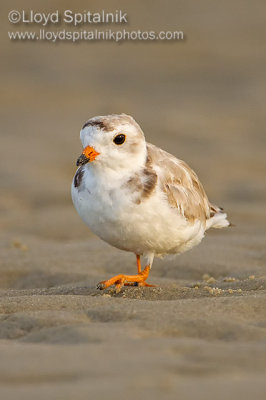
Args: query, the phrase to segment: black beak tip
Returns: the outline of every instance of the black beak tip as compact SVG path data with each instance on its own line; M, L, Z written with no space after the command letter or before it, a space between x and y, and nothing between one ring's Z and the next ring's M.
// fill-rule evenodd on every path
M89 160L84 154L80 154L82 155L77 159L76 164L76 166L80 166L85 164L89 162Z

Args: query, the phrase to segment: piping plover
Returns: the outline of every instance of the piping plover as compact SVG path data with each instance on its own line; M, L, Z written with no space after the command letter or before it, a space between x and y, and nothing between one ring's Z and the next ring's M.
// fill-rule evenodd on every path
M89 119L84 125L80 133L80 137L83 147L83 151L77 162L78 169L72 183L72 198L76 209L83 220L95 234L108 243L117 248L135 253L137 260L137 275L127 275L121 274L99 283L97 287L102 290L114 284L118 292L123 285L150 286L146 282L154 257L181 253L190 249L201 242L207 228L222 228L230 225L226 215L221 208L210 203L201 183L193 170L183 161L147 142L140 127L132 117L125 114L117 115L99 116ZM145 268L141 271L140 256L144 256L146 260Z

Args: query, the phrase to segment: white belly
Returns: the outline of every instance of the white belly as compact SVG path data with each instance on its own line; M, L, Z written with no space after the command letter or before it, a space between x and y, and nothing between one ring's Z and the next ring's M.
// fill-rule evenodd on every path
M175 254L187 250L200 242L204 235L204 228L199 221L192 225L168 205L159 189L148 198L143 201L139 204L134 203L129 193L121 189L121 182L116 185L112 182L99 183L90 173L89 169L84 169L84 174L82 183L77 189L72 182L72 198L76 209L83 220L95 234L108 243L120 249L129 251L139 254L151 253L158 254Z

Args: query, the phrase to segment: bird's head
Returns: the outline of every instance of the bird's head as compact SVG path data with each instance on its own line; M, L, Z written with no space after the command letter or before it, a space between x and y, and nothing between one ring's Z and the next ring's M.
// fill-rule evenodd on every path
M83 151L77 161L77 166L89 163L102 169L106 168L116 170L133 170L138 168L145 163L146 155L146 145L144 135L140 127L132 117L125 114L113 115L93 117L86 122L81 130L80 137L83 147Z

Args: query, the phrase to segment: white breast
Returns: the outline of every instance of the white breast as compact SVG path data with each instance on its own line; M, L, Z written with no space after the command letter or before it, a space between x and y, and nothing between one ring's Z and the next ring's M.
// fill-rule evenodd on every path
M147 253L164 254L173 254L182 252L192 247L200 242L204 235L204 228L199 220L193 224L188 223L184 217L180 215L173 209L169 205L158 186L150 197L145 199L139 205L134 202L134 196L125 189L120 179L100 179L94 175L91 168L82 167L84 172L80 185L76 188L73 179L72 188L72 196L73 202L80 216L93 232L105 241L114 246L120 249L129 251L139 254Z

